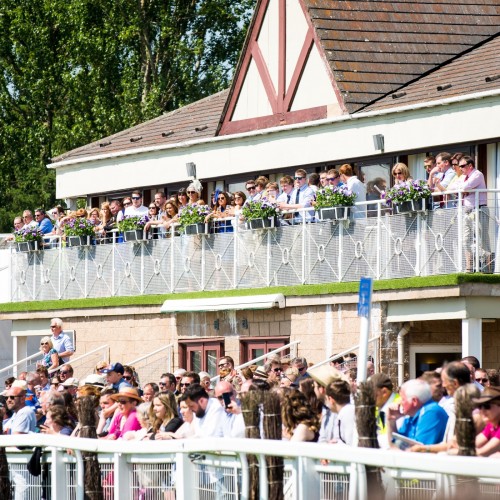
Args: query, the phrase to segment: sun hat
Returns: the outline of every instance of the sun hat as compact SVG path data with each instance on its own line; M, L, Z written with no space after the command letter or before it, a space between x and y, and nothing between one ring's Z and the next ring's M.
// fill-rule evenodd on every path
M99 387L103 387L107 385L105 378L99 375L95 374L90 374L82 381L81 385L90 385Z
M268 379L268 375L263 366L258 366L253 373L253 378L258 378L266 380Z
M328 364L324 364L319 366L310 368L308 369L308 373L317 383L323 387L326 387L334 381L337 380L344 380L349 381L347 377L335 368Z
M140 396L137 389L132 387L123 387L119 393L111 395L110 398L111 399L115 401L119 399L121 397L126 397L132 399L134 399L142 404L143 400Z
M493 387L486 387L479 397L475 398L472 398L472 400L475 404L479 404L497 400L500 402L500 387L496 387L492 386Z
M73 377L70 377L61 384L62 386L67 387L72 387L70 386L78 387L79 383L78 379Z

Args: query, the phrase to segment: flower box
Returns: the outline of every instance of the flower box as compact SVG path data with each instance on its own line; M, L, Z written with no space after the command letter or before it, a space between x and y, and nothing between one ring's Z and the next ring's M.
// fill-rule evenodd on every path
M67 236L67 243L68 247L77 247L90 245L90 237L88 236Z
M278 226L278 218L276 217L269 217L267 218L262 218L252 219L247 221L247 227L252 230L257 229L273 228Z
M395 213L400 214L404 214L408 213L426 211L429 206L429 199L421 199L417 200L412 200L394 204Z
M204 234L208 234L209 230L209 224L203 222L203 223L190 224L186 226L185 227L185 234L188 235Z
M318 210L317 214L317 218L322 221L329 220L345 220L349 218L350 212L351 207L347 206L338 206L336 207L322 208Z
M132 230L124 231L124 240L128 242L133 241L140 241L145 239L144 230L142 229L134 229L136 230Z
M27 241L23 242L18 242L17 245L17 251L20 252L29 252L38 250L39 248L37 245L38 241Z

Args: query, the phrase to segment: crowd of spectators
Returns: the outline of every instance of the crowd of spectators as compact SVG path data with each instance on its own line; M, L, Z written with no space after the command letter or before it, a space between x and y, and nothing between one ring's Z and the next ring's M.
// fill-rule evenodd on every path
M95 236L94 241L98 243L111 243L114 233L121 239L117 231L117 224L126 217L145 216L148 221L144 229L149 239L169 236L173 224L178 222L179 213L189 205L207 205L209 212L205 222L213 221L213 232L233 232L235 225L245 228L242 213L243 205L261 200L274 204L281 213L280 224L285 225L301 222L304 218L309 222L315 222L315 200L319 190L340 188L355 195L355 206L350 210L354 219L378 215L377 205L360 202L380 200L387 189L387 180L379 176L365 184L363 174L347 163L340 167L309 174L304 169L296 169L294 176L285 175L277 182L271 182L263 175L245 182L245 192L239 191L232 193L216 189L207 202L203 199L201 182L195 180L169 197L162 191L158 191L148 206L143 205L143 196L141 190L134 190L130 196L103 202L100 207L70 211L58 206L47 212L41 208L34 211L34 218L31 210L25 210L22 215L14 219L15 232L36 226L46 237L57 235L64 239L64 227L71 220L84 217L94 228ZM474 207L474 194L470 191L486 188L483 174L475 168L474 158L462 153L451 154L443 152L434 157L429 155L424 161L427 177L426 181L431 191L440 195L433 198L434 208L444 208L456 206L456 194L445 194L449 191L463 190L463 204L467 211ZM409 169L403 162L395 163L391 171L394 185L412 180ZM480 193L479 198L480 206L487 206L486 193Z
M236 367L232 358L226 355L218 360L218 380L213 384L207 372L198 373L180 368L171 373L163 373L159 379L142 384L134 368L120 363L100 363L81 381L77 380L70 364L64 361L51 380L46 366L40 364L35 372L21 373L16 379L8 378L1 400L4 432L12 434L37 432L78 436L80 431L78 406L80 398L91 395L95 401L95 420L96 434L99 439L146 440L163 440L208 437L244 438L246 427L242 411L242 402L249 391L273 391L281 400L282 440L328 443L338 446L355 446L357 442L355 404L357 364L359 360L354 353L324 364L311 367L304 357L282 358L276 354L269 354L262 366ZM425 372L417 379L408 380L397 391L387 374L376 373L372 359L367 362L367 379L376 403L373 414L377 427L379 448L416 452L457 454L458 450L456 435L456 413L459 397L474 405L470 417L474 427L476 455L500 457L500 392L498 371L482 369L475 357L469 356L459 361L453 361L434 371ZM57 352L65 355L63 344Z

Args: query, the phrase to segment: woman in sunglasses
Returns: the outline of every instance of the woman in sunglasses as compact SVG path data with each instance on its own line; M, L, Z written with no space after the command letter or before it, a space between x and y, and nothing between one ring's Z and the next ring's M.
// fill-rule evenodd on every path
M227 192L216 190L215 194L217 198L216 205L211 213L206 217L206 221L215 220L215 232L219 233L232 232L234 231L234 227L232 225L230 220L217 220L220 219L225 219L233 216L229 195Z
M201 183L196 179L188 186L187 191L186 191L189 198L188 204L191 205L197 204L201 205L205 205L205 201L201 199L202 187Z
M136 408L139 403L143 402L136 388L130 387L124 387L119 393L109 396L112 400L118 403L118 410L113 419L109 428L109 434L104 438L114 440L123 438L126 432L140 430L141 426L137 416Z
M40 351L42 352L43 356L42 360L36 364L39 366L44 366L49 370L53 370L59 366L59 357L58 352L54 348L50 337L46 336L41 339L40 344Z

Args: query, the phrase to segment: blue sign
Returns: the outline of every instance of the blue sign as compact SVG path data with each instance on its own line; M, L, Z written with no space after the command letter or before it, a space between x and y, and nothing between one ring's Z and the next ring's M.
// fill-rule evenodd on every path
M370 314L371 305L372 297L372 278L362 277L360 280L358 310L358 316L366 317L368 318Z

